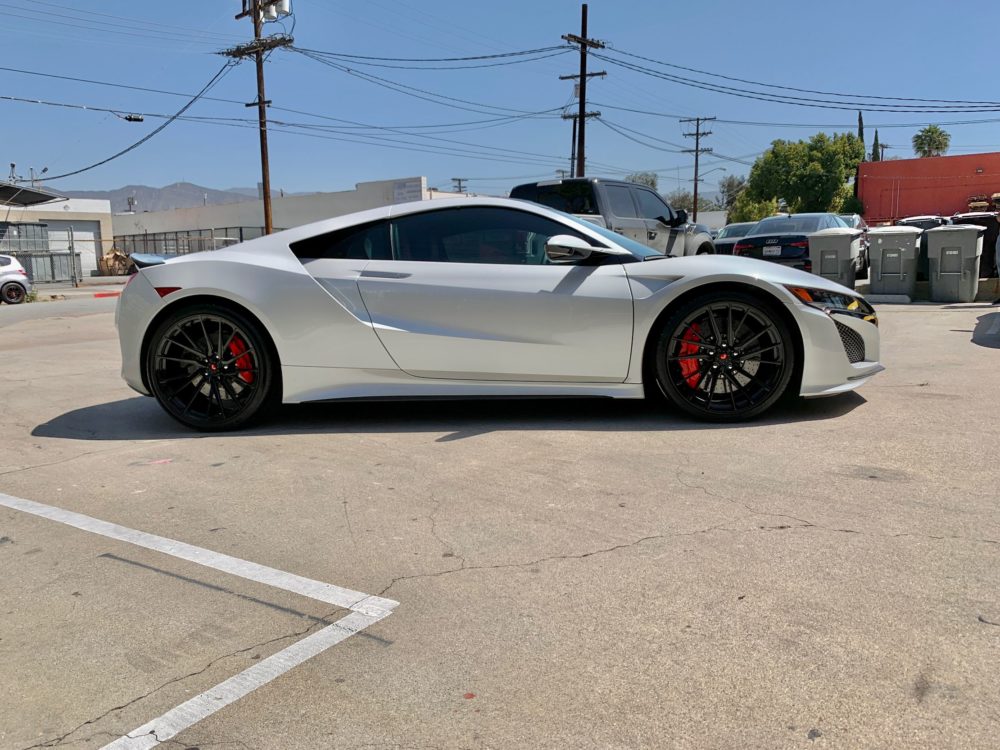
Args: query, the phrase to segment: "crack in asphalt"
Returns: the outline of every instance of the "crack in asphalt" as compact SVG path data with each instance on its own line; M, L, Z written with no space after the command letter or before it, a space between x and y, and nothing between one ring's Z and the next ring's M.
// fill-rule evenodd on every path
M424 517L430 522L430 533L439 543L445 551L444 557L454 557L460 561L460 569L466 568L466 558L456 552L453 546L439 535L437 531L437 526L436 515L440 508L442 501L432 494L431 499L434 503L434 509Z
M90 456L113 452L121 453L130 452L133 450L139 450L164 441L160 440L154 440L128 446L121 446L85 452L53 461L26 466L8 470L0 471L0 476L6 476L14 474L57 465L68 463Z
M342 610L336 609L320 618L321 622L313 622L305 629L273 638L241 648L213 659L200 669L167 681L147 692L124 703L106 710L98 716L82 723L60 736L23 748L23 750L35 750L43 748L63 747L110 733L102 731L81 740L65 741L71 736L87 726L92 726L112 714L123 710L153 695L166 687L203 674L216 664L222 661L269 645L284 640L303 637L321 626L326 627L334 623L329 620ZM117 738L120 734L112 735Z
M742 502L720 495L709 490L704 486L692 484L684 480L681 475L681 468L677 467L675 474L676 481L686 488L699 490L708 496L734 505L738 505L744 508L752 514L757 515L785 518L796 521L803 526L817 526L811 521L787 514L762 511Z
M459 567L433 573L425 573L396 577L384 588L377 595L382 596L399 582L422 578L430 578L439 577L465 571L494 570L527 567L558 560L572 560L583 559L598 555L611 553L620 550L640 545L646 542L674 537L689 536L707 533L720 529L724 529L724 525L718 524L706 528L688 532L681 532L646 536L633 541L582 553L548 556L525 562L470 566L463 565Z

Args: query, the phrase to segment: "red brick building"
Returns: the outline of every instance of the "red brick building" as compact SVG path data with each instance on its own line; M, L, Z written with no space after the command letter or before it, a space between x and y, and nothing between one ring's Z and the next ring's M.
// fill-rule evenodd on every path
M1000 152L989 153L868 162L859 164L857 182L857 194L863 205L865 219L870 224L887 222L907 216L930 214L947 216L967 211L970 196L1000 194Z

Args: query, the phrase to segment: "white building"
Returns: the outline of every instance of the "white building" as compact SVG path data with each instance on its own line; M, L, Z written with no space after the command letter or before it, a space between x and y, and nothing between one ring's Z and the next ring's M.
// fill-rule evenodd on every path
M25 206L0 205L0 242L7 251L15 254L68 253L71 244L80 257L80 267L84 276L96 275L98 267L97 260L104 251L110 250L112 239L112 216L109 201L71 198ZM44 271L45 265L40 259L35 277L39 281L50 280Z
M261 236L263 232L263 201L253 199L237 203L203 206L165 211L117 214L113 218L115 246L127 253L179 254L214 249ZM428 189L425 176L359 183L350 191L276 197L272 198L272 217L275 230L285 229L345 214L397 203L448 197L459 197L466 194L446 193Z

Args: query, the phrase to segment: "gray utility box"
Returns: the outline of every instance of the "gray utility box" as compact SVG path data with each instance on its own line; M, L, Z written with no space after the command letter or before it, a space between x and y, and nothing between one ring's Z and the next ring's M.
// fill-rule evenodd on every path
M870 282L872 294L882 294L905 295L912 300L915 295L920 247L921 228L906 226L890 226L869 229L869 256L871 265Z
M819 275L853 289L855 285L856 271L861 250L861 232L847 227L838 227L821 230L809 235L809 255L812 266L812 273Z
M974 225L948 225L927 230L930 292L930 300L938 302L971 302L975 300L978 290L979 273L985 227Z

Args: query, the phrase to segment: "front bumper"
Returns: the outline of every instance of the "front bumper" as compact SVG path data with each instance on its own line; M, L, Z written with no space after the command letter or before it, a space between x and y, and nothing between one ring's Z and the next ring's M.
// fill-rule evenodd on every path
M880 352L879 328L873 323L849 315L829 314L806 305L796 304L796 316L803 336L804 358L800 395L804 397L818 397L834 395L858 388L876 374L885 369L879 360ZM839 328L847 329L855 335L844 336Z

